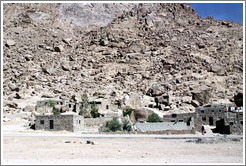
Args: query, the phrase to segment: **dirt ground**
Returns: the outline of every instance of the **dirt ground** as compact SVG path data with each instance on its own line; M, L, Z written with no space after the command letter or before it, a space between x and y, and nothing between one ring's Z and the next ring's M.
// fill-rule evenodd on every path
M127 137L123 138L120 136L112 137L96 136L88 137L84 134L79 133L61 132L33 131L24 129L20 125L6 124L3 125L3 153L2 164L67 164L71 165L76 164L153 164L180 163L243 163L243 140L212 143L206 143L200 144L196 143L190 139L167 139L149 136L150 137ZM87 140L94 142L94 144L87 144Z

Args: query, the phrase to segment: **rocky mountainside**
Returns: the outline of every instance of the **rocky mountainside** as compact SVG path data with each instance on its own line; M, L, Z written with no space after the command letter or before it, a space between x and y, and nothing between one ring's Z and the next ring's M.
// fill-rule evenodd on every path
M195 107L208 104L233 103L234 96L243 91L243 26L235 22L214 20L212 16L203 20L188 4L118 4L78 4L10 3L3 5L3 93L4 111L18 110L43 98L58 98L66 100L80 100L80 96L86 92L91 98L102 97L121 104L121 107L128 106L135 108L148 106L152 103L159 103L160 110L166 109L170 112L187 112L194 111ZM169 96L169 101L164 100Z

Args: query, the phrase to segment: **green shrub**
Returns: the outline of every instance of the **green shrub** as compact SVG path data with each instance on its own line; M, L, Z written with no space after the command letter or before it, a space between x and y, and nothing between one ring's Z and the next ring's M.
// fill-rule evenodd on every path
M49 105L52 106L56 105L57 103L54 101L53 100L49 100Z
M95 118L99 117L100 115L98 111L98 109L95 102L94 101L91 107L91 112L90 112L92 117Z
M161 120L161 118L157 115L159 114L153 113L152 114L148 116L148 120L146 121L151 122L160 122Z
M106 121L106 127L110 129L109 130L113 131L114 132L118 130L121 130L121 125L119 121L118 122L117 118L113 118L112 120L108 121Z
M243 94L242 93L238 93L238 94L234 96L234 101L235 103L238 107L243 106Z
M101 132L111 132L111 130L109 129L105 129Z
M123 120L122 129L125 131L131 131L131 125L129 124L129 120L125 119Z
M125 116L129 115L130 116L133 110L134 109L129 108L131 109L127 109L123 111L123 116Z
M56 115L60 114L60 109L59 108L55 108L54 115Z
M89 107L89 99L87 94L85 92L81 97L82 102L81 100L80 105L81 103L79 115L84 115L87 111Z

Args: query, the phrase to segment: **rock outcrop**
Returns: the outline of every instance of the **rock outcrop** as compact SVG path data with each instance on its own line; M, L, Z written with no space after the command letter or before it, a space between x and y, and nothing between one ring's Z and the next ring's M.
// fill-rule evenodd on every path
M86 91L88 95L106 98L119 101L132 92L137 92L142 98L151 97L152 101L143 105L147 106L157 102L161 110L165 108L171 112L176 109L190 110L196 106L205 104L216 98L225 98L230 100L239 92L243 90L243 26L235 22L215 20L211 17L203 19L187 4L171 3L154 4L150 3L132 4L92 4L20 3L3 3L3 101L5 110L16 107L30 98L58 98L68 100L73 99L73 95L80 96ZM135 100L140 100L135 102L136 107L141 106L141 99L131 96ZM135 104L125 100L125 105ZM167 103L165 95L170 96ZM200 87L207 87L205 90Z

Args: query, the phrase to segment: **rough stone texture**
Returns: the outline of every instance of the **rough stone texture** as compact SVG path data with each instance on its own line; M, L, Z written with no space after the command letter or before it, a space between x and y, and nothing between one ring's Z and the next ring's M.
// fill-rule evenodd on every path
M169 115L164 115L163 117L163 121L166 122L179 122L181 121L186 123L191 122L192 118L194 122L194 118L196 118L196 113L194 112L195 113L191 113L175 114L176 113Z
M83 128L84 124L84 120L83 116L77 115L37 115L35 121L35 130L49 130L54 131L65 130L73 132L76 131L81 131ZM53 129L50 128L50 120L53 120ZM44 122L44 124L41 124L42 119Z
M191 92L192 94L192 99L198 101L200 105L202 105L206 104L210 101L211 93L211 89L206 87L200 87L196 89Z
M197 131L201 131L202 124L203 125L217 126L216 127L215 132L224 132L227 134L233 133L234 134L242 134L243 130L243 114L242 112L238 112L234 113L229 111L228 112L225 106L212 106L208 107L197 107L196 110L197 115L196 116L194 119L195 119L195 126Z
M193 96L192 100L197 100L201 106L213 99L225 99L232 100L234 95L243 91L243 26L235 22L216 20L209 18L201 18L189 5L176 3L159 3L97 4L92 3L84 4L38 3L3 3L3 106L5 110L11 111L8 106L8 102L14 101L19 105L31 98L36 100L41 97L57 98L70 100L73 95L80 96L86 91L90 97L95 96L104 98L114 102L122 102L124 95L134 91L140 94L141 98L159 96L168 93L170 97L168 113L178 110L183 110L187 112L196 108L189 101L181 99ZM207 86L210 91L196 91L192 95L191 92L202 86ZM153 101L146 101L143 106L148 105ZM31 55L33 58L26 58L25 55ZM9 86L10 82L16 86ZM14 39L14 44L9 42ZM18 92L17 96L13 91Z
M131 113L130 118L133 124L134 123L135 123L140 120L145 121L147 121L148 116L152 114L153 112L154 114L154 112L148 109L144 108L139 108L137 109L136 109Z

